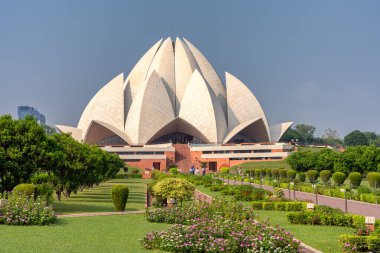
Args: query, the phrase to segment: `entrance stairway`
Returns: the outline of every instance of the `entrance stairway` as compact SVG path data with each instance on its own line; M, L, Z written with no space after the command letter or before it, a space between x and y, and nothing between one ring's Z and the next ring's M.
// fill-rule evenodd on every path
M175 162L179 170L186 173L187 172L188 172L190 167L193 165L191 161L191 156L190 149L188 145L189 144L173 144L173 145L175 148Z

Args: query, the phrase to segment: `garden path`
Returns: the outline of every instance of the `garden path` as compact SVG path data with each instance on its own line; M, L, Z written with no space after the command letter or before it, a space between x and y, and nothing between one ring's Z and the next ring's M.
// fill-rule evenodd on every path
M290 199L306 200L312 202L316 204L329 206L334 208L338 208L345 211L345 199L338 198L327 196L316 194L298 191L291 190L289 195L289 189L282 189L286 197ZM368 203L352 200L347 200L347 212L349 213L362 215L367 216L372 216L380 219L380 205ZM236 180L229 180L220 178L231 185L235 184L239 185L240 184L251 184L248 182L243 182ZM273 191L273 187L271 186L262 185L261 187L268 190ZM259 187L260 185L252 183L252 186Z

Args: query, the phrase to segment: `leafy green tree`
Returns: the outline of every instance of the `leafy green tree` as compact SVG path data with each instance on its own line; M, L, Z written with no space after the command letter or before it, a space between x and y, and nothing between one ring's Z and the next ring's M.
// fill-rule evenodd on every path
M362 132L358 130L355 130L345 136L344 139L344 144L347 146L359 146L363 145L365 146L369 145L369 141L365 133Z
M323 144L329 145L335 147L343 145L343 141L340 138L337 131L329 128L325 130L325 134L322 136Z
M314 138L314 133L316 129L314 126L305 124L299 124L294 127L301 136L303 140L308 143L313 142Z
M364 132L364 133L367 138L370 145L375 144L378 137L376 133L374 132Z
M322 170L320 173L320 177L323 183L326 184L327 184L331 177L331 171L329 170Z
M297 130L290 128L284 133L285 134L281 137L280 141L285 142L297 141L298 142L303 143L304 141L303 137L298 132Z
M297 171L298 172L305 172L310 169L312 169L315 167L316 163L317 156L316 152L306 151L297 151L288 156L286 160L288 164L292 169Z
M0 117L0 180L1 182L0 191L11 191L13 187L23 182L27 182L31 175L38 171L48 161L47 156L48 155L45 149L46 145L46 137L42 128L33 116L27 115L24 120L13 120L11 116L5 115Z
M339 153L337 151L330 149L324 149L314 153L315 157L316 155L314 168L319 171L324 170L322 169L331 170L331 172L334 168L334 165L336 161L337 161L339 157Z

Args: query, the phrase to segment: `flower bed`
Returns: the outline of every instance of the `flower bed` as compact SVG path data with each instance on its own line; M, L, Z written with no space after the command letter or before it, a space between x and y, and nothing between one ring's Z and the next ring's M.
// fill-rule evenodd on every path
M165 231L159 232L149 232L141 241L142 245L148 249L158 249L171 252L280 252L297 252L300 243L289 233L277 227L271 227L265 223L260 223L254 220L254 215L251 209L245 208L239 203L216 199L211 203L197 202L187 205L170 208L161 208L153 210L147 210L146 215L147 220L151 222L162 222L166 223L177 224Z
M13 193L8 196L8 200L4 207L0 208L0 224L13 225L45 225L50 224L55 222L56 218L52 206L47 206L46 201L42 197L38 197L34 200L34 196L28 196L24 194L19 194Z
M348 235L342 235L340 239L340 243L342 247L343 252L351 253L360 252L379 252L380 250L380 237L378 236L368 236Z

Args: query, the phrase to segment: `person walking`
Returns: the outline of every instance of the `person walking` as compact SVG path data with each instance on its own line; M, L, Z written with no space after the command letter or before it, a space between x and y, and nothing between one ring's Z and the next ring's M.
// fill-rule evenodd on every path
M205 176L206 174L206 167L205 165L202 169L202 175Z
M200 171L197 167L195 170L195 175L199 175Z
M193 175L194 175L195 171L194 165L192 165L189 171L190 174Z

